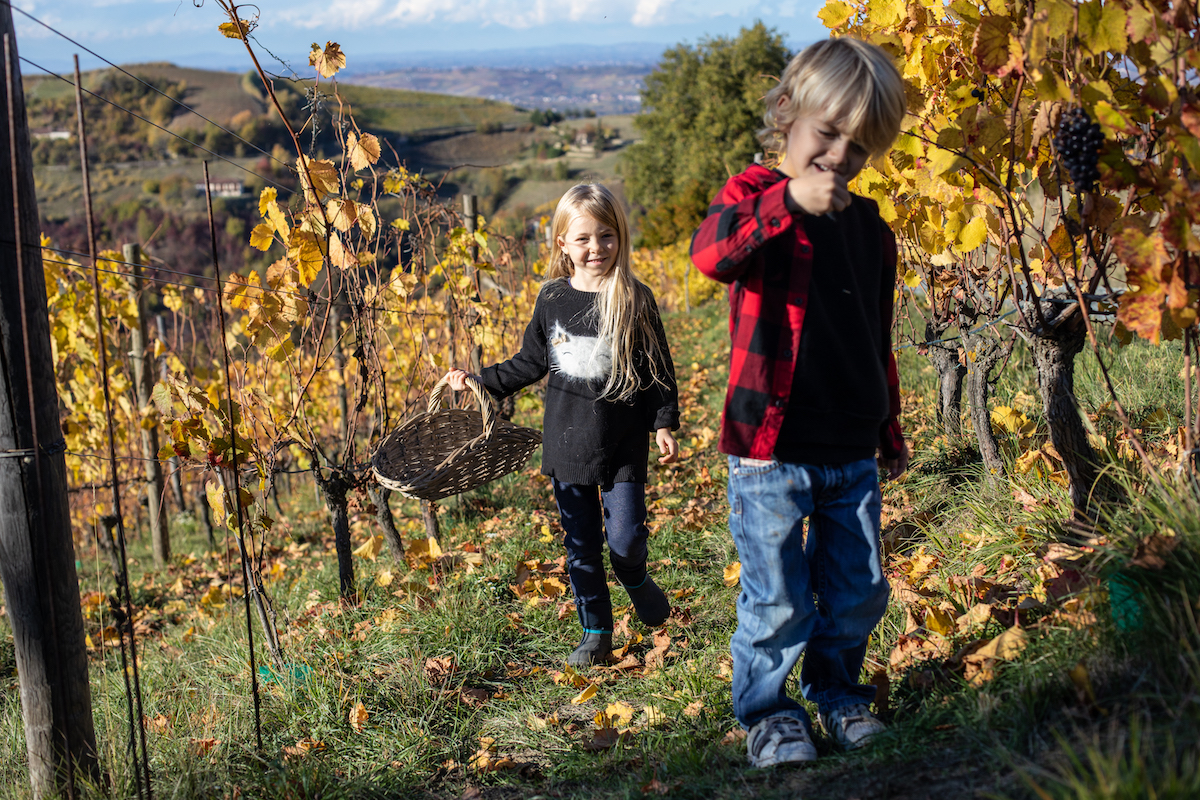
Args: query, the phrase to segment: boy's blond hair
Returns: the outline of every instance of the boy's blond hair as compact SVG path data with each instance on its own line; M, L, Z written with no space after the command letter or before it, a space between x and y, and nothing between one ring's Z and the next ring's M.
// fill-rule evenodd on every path
M629 226L624 209L611 191L601 184L578 184L569 189L558 202L550 226L555 244L560 244L572 220L580 216L589 217L613 229L618 237L617 253L612 266L603 278L594 309L598 319L598 337L610 343L612 351L612 369L600 398L628 403L649 387L636 368L645 361L649 382L666 386L667 375L660 374L663 355L652 317L653 301L651 291L633 276ZM557 247L552 250L544 276L543 291L551 289L555 281L571 278L575 270L568 255Z
M903 79L888 54L877 46L849 37L839 37L816 43L803 50L789 62L778 84L766 94L765 128L759 132L760 139L771 149L781 150L786 146L787 132L797 117L818 114L845 126L845 132L874 157L884 154L891 146L898 134L906 111L906 99Z

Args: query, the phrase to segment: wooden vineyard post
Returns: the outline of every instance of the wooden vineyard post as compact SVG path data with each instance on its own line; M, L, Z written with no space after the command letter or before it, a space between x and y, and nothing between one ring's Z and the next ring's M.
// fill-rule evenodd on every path
M463 194L463 217L466 230L473 238L477 228L477 197L472 194ZM467 267L467 276L472 280L477 300L479 296L479 278L475 265L478 261L479 255L478 245L472 243L469 247L469 252L472 263ZM470 354L470 371L477 376L481 370L482 348L478 343L471 345ZM469 327L474 327L478 322L478 315L473 312Z
M56 387L26 113L10 6L0 7L0 25L5 63L0 104L8 119L0 125L0 157L6 174L0 180L0 383L0 578L3 582L7 614L13 633L32 797L79 796L78 777L93 782L99 775L83 625L68 504L65 446L59 425L59 401Z
M183 511L188 510L182 485L180 460L177 455L172 455L168 462L170 469L169 475L174 499L178 510ZM163 314L157 314L155 319L157 330L158 340L166 345L166 329ZM160 378L165 381L169 373L169 367L164 359L160 364Z
M168 519L164 503L165 499L163 467L158 458L159 443L157 425L140 426L143 463L147 483L146 492L153 557L156 567L163 568L169 560L171 552ZM147 362L146 344L148 339L147 314L141 263L141 247L136 244L125 244L122 257L133 273L132 292L137 311L138 324L131 332L131 357L138 407L144 412L150 404L154 378L152 369Z

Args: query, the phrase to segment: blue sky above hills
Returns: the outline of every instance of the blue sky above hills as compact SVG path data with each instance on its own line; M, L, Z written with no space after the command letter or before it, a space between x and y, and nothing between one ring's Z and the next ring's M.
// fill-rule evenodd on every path
M311 42L339 41L348 56L348 69L388 64L452 66L455 60L479 60L481 51L504 51L522 66L570 62L573 51L593 61L606 60L606 46L632 45L612 50L613 60L650 59L662 48L682 41L695 42L707 36L731 35L758 19L777 29L792 46L824 38L825 30L815 15L823 3L816 0L295 0L261 0L257 42L299 69L307 67L305 55ZM250 66L237 41L222 38L215 28L223 19L220 6L209 0L16 0L13 4L116 63L171 61L182 65L241 70ZM84 69L100 64L73 45L14 11L20 54L55 71L69 69L72 54L79 51Z

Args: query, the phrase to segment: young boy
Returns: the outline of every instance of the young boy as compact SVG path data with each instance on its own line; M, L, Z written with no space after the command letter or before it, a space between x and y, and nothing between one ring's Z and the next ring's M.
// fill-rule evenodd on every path
M787 678L802 654L801 692L818 707L823 728L844 749L856 748L885 727L868 711L875 687L858 683L869 635L884 614L890 592L880 565L878 466L897 478L907 467L908 453L899 425L898 378L889 340L896 265L896 243L872 201L849 193L847 186L871 157L885 154L898 134L906 108L903 81L890 59L879 47L840 37L812 45L791 60L778 86L766 95L766 138L776 138L783 157L775 169L754 165L725 183L692 241L691 258L702 273L730 285L731 370L718 449L729 456L730 527L742 565L737 629L732 638L734 713L746 730L749 760L756 768L816 759L806 710L784 692Z

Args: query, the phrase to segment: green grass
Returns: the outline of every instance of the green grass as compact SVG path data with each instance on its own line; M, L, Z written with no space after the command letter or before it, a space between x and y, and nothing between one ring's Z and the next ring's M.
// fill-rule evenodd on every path
M632 670L592 669L583 676L597 686L594 698L572 703L582 689L556 676L577 640L577 623L560 596L522 599L512 589L521 561L551 565L562 554L553 499L536 465L441 507L443 559L436 565L355 558L361 604L340 607L331 536L306 475L292 476L268 561L282 568L267 583L285 631L286 675L261 684L263 749L256 752L243 607L239 599L216 606L201 601L211 579L236 572L235 555L207 553L204 536L187 514L174 519L175 564L164 574L150 570L145 539L132 542L136 592L146 610L141 670L151 765L157 797L459 797L473 786L486 797L711 798L981 797L1078 799L1194 796L1199 784L1196 693L1199 677L1200 503L1186 481L1148 484L1135 472L1120 472L1136 501L1103 518L1107 542L1080 564L1085 586L1072 597L1047 599L1056 576L1043 557L1070 509L1064 489L1036 469L996 486L987 484L967 442L947 440L936 431L923 359L905 350L902 365L914 462L909 475L884 490L889 575L927 591L929 604L965 613L984 589L973 578L1000 587L993 618L947 635L947 651L928 662L899 663L889 671L889 733L864 752L840 755L821 739L822 759L804 770L748 770L742 741L722 742L732 729L728 650L738 589L724 585L723 570L737 558L725 522L725 460L714 449L728 353L725 303L715 302L667 319L685 411L682 464L651 469L651 572L681 612L663 628L671 639L661 666L644 667L655 636L632 619L616 640L644 664ZM117 653L111 648L91 651L94 713L104 766L119 796L131 796L124 692ZM1161 406L1176 414L1179 349L1136 345L1110 353L1131 413ZM0 641L0 799L29 797L10 635ZM1026 630L1027 646L974 686L951 655L1016 623ZM897 594L869 647L869 663L886 666L916 607ZM1104 581L1118 570L1134 588L1140 627L1129 631L1113 624ZM618 702L633 710L629 736L611 747L594 751L595 715ZM1132 563L1140 541L1170 527L1178 539L1161 569ZM1032 390L1028 360L1019 351L998 384L996 403ZM102 558L85 546L80 551L83 592L113 589ZM1077 389L1085 409L1101 410L1105 397L1083 356ZM410 545L422 532L416 504L392 500ZM359 507L352 517L356 547L373 534L371 518ZM94 643L100 641L103 604L86 619ZM537 425L539 405L525 401L518 422ZM500 769L471 768L487 738L487 759ZM1010 461L1026 446L1010 437L1003 442ZM358 731L349 720L359 702L368 716ZM614 589L618 620L628 613L620 588Z

